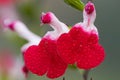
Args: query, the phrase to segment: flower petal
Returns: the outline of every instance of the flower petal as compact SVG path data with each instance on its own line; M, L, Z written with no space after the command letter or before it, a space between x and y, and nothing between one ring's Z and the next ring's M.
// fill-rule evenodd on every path
M24 55L25 63L27 68L33 73L39 75L43 75L47 72L49 65L48 67L49 63L49 57L45 54L41 52L43 51L40 51L38 46L32 45L34 46L30 46L26 51Z
M50 62L51 63L47 66L49 66L49 68L47 72L47 76L50 78L56 78L64 74L65 71L67 67L67 65L58 54L58 51L56 45L56 41L54 40L52 40L44 38L43 40L42 38L41 44L40 42L39 47L41 47L41 50L45 52L43 53L46 54L50 57L48 58Z
M104 59L105 55L104 50L102 46L98 44L96 44L92 45L84 46L84 49L82 53L80 53L82 54L78 56L77 65L79 68L84 69L90 69L95 67L99 65L100 65L100 64Z
M86 44L87 40L88 36L89 37L87 33L82 30L84 29L81 28L73 27L70 31L69 33L62 34L57 41L58 50L60 51L60 54L66 62L70 64L74 64L76 60L76 58L79 54L80 53L82 48L80 48L84 45L82 44Z
M70 35L66 33L65 33L61 35L57 41L57 47L60 55L65 61L66 62L70 64L74 64L75 62L76 53L75 55L74 52L74 48L73 50L74 43ZM72 47L72 45L73 45L73 46Z
M69 32L69 33L62 34L57 41L58 51L59 49L60 54L65 61L70 64L74 64L76 61L79 68L88 69L95 67L101 63L103 61L104 57L104 50L98 43L98 36L95 34L91 33L91 34L83 30L82 27L73 27Z

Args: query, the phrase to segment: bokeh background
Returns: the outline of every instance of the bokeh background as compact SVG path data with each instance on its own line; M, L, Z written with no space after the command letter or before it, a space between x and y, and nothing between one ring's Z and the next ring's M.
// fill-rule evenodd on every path
M120 80L120 37L120 8L120 0L93 0L95 4L97 12L97 17L95 23L95 24L98 29L100 37L100 42L104 47L106 52L106 56L105 60L100 66L96 68L91 71L89 77L92 77L93 79L94 80ZM53 30L47 25L40 26L40 16L41 12L46 12L50 11L54 12L59 19L63 22L69 25L74 25L74 24L79 22L82 21L82 12L79 11L65 4L63 0L19 0L14 4L17 14L18 12L19 18L19 19L25 23L31 31L41 36L42 36L49 30ZM13 32L8 30L3 30L0 26L0 52L7 49L8 51L8 49L13 53L16 55L21 57L21 61L22 59L20 49L23 44L27 42L26 41L18 36L17 34ZM64 76L65 76L66 80L82 80L81 76L78 70L77 70L73 68L69 68L66 72ZM30 73L28 79L26 80L48 80L45 76L41 77L34 75ZM83 0L81 1L87 2L87 0ZM62 78L58 79L55 80L62 80Z

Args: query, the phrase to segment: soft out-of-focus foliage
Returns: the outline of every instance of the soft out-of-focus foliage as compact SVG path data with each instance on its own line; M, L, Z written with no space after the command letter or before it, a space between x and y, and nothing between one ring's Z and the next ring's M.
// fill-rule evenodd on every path
M107 54L105 61L102 65L90 72L90 76L94 77L93 78L93 80L119 80L120 78L119 76L120 72L120 68L119 70L120 65L119 63L120 57L119 59L120 54L119 45L120 45L119 40L120 42L119 32L120 34L120 29L119 24L120 26L119 18L120 10L118 9L120 6L119 4L120 2L119 0L111 0L107 1L103 0L93 0L96 6L97 12L97 19L95 23L97 25L100 35L100 43L103 44ZM47 30L51 30L51 28L50 27L45 25L40 27L40 23L39 18L40 12L52 11L53 12L59 17L61 21L65 22L70 25L72 25L81 20L82 18L81 13L82 15L82 13L66 5L63 1L63 0L22 0L18 0L20 2L15 4L15 7L18 12L20 17L19 18L28 26L29 26L28 28L35 33L42 36ZM2 31L0 26L0 50L4 48L9 48L13 50L17 54L21 54L20 49L20 47L26 42L20 38L18 37L12 36L17 34L10 31L8 32L7 30L7 33ZM65 75L66 79L67 80L75 80L73 79L80 80L81 78L81 76L79 76L79 72L76 69L68 69ZM47 80L47 78L43 77L39 77L35 75L31 74L28 75L30 75L28 79L29 80L37 80L41 79L43 80ZM58 80L62 80L61 77L60 79L56 79ZM26 7L27 5L27 8L24 8L24 6ZM24 4L23 6L21 5ZM20 1L24 1L22 2ZM75 72L77 71L77 73ZM36 6L33 6L34 5Z
M22 69L23 69L23 63L21 59L17 56L14 55L16 54L10 53L12 52L6 49L5 50L1 50L0 53L0 80L25 80L26 79L25 74Z

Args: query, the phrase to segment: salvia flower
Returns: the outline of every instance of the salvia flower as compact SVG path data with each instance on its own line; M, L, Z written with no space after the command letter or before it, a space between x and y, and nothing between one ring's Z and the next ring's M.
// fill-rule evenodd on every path
M13 31L15 32L21 37L28 41L28 43L22 46L24 47L21 48L22 52L25 52L26 50L29 46L38 44L41 39L42 38L38 36L30 31L25 24L20 21L16 20L14 21L10 19L5 19L4 22L4 27L8 28Z
M58 50L61 56L64 60L65 61L70 64L74 64L76 63L79 68L84 69L90 69L95 67L99 65L104 59L104 50L102 46L100 45L98 41L99 39L97 28L95 27L94 22L96 17L96 13L94 4L92 2L88 2L85 6L83 13L83 22L78 23L73 26L71 30L67 33L62 34L57 41L57 44Z
M16 20L14 21L10 19L6 19L2 22L4 23L4 27L9 29L15 32L22 38L26 39L28 42L29 43L24 44L21 49L21 50L23 54L23 56L26 51L26 49L27 49L32 45L37 45L41 39L42 38L38 36L30 31L25 24L20 21ZM25 72L25 74L27 78L28 70L26 66L25 64L23 67L23 69L22 67L24 74Z
M24 55L25 63L26 63L26 67L33 73L41 76L45 74L46 74L48 78L55 78L59 77L64 74L65 71L67 67L67 62L66 64L58 54L57 46L56 42L58 38L62 33L67 32L68 32L69 29L67 27L64 23L60 22L52 12L48 12L46 13L42 13L41 20L42 23L44 24L48 24L55 30L53 31L48 31L42 39L41 39L39 44L37 45L33 45L29 47L26 51Z
M44 75L46 73L49 78L56 78L64 74L65 71L67 67L67 62L66 64L58 54L57 48L56 45L56 41L61 34L65 32L68 32L69 29L67 27L64 23L60 22L52 12L47 12L49 13L42 13L41 20L42 23L44 24L48 24L55 30L53 31L48 31L42 39L38 36L33 33L27 28L25 24L20 21L14 20L16 21L14 21L10 19L6 19L2 22L4 22L4 27L5 27L15 32L21 37L27 40L29 42L22 47L21 50L24 54L23 53L25 62L26 65L23 68L23 70L25 73L28 72L28 69L32 72L38 75ZM48 18L46 18L47 16ZM49 14L49 17L48 16Z
M34 45L28 48L24 56L26 65L30 71L31 71L36 74L41 75L45 74L46 73L48 74L46 75L50 78L55 78L60 76L64 73L66 68L67 68L67 64L60 58L62 57L59 57L56 46L56 41L58 37L62 30L64 31L64 29L62 29L63 27L67 28L67 26L58 20L53 13L49 12L45 14L44 12L42 15L41 20L43 24L50 24L54 29L54 31L51 31L47 32L38 45ZM63 25L65 26L60 26ZM32 63L31 61L32 59Z

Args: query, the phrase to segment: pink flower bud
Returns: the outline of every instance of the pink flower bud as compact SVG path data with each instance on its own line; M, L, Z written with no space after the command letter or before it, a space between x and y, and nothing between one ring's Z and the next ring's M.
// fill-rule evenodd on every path
M42 13L41 20L41 22L45 24L49 24L51 21L51 14L50 16L51 13L49 11L48 13L44 14L46 13Z
M13 22L7 19L5 19L4 22L3 22L5 27L10 29L10 30L14 31L14 27L16 22Z
M85 12L86 10L87 14L91 14L94 10L94 4L90 2L89 1L85 7Z

